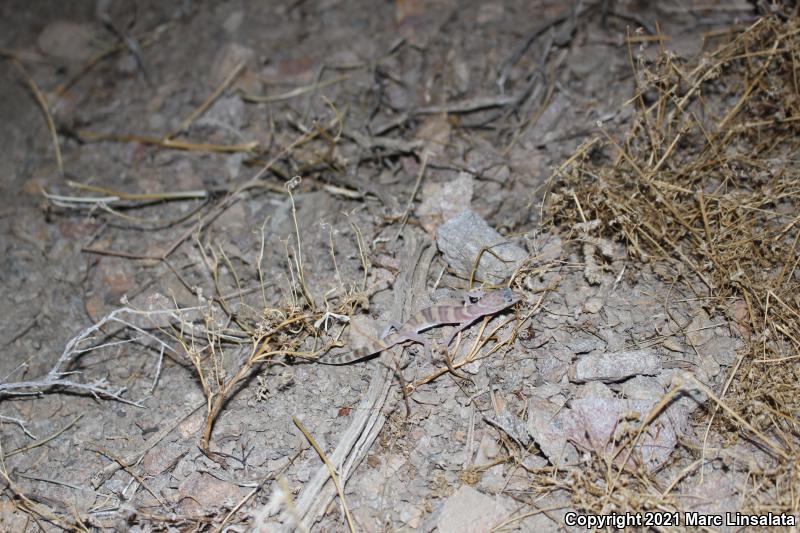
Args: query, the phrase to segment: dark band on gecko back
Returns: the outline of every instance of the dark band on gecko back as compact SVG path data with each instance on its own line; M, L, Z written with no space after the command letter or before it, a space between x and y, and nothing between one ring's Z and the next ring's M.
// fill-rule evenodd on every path
M338 354L326 355L317 359L317 363L332 365L342 365L357 361L378 353L395 345L405 340L396 333L389 335L382 340L373 340L370 344L351 351Z
M460 324L456 331L461 331L478 318L499 312L512 304L519 299L508 287L500 290L491 292L475 303L464 307L441 305L422 309L415 314L396 331L380 340L375 340L371 344L352 351L336 354L326 355L317 359L317 363L332 365L343 365L357 361L378 353L400 343L411 340L420 343L414 335L428 328L449 324Z

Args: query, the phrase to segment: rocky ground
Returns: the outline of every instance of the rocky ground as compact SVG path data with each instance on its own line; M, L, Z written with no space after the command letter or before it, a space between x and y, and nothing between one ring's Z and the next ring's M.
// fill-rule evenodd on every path
M772 388L750 404L724 403L763 375L747 371L760 303L723 282L748 276L748 250L716 262L727 223L714 215L724 193L757 189L756 170L769 175L772 201L739 205L730 213L768 213L764 223L736 240L758 241L764 271L772 272L771 306L789 317L761 337L764 359L790 356L795 300L797 176L786 163L793 152L765 152L707 131L719 153L689 173L692 124L670 119L687 109L720 127L756 128L756 120L791 122L796 100L786 97L786 112L745 102L745 96L793 90L791 79L758 62L795 49L793 8L766 2L416 2L4 2L0 9L0 176L0 310L0 407L3 497L0 501L0 530L241 531L578 531L569 513L608 516L628 512L670 521L659 513L797 513L797 501L785 496L797 485L794 392ZM367 345L392 319L401 322L432 304L459 303L470 289L512 288L520 301L475 323L445 349L446 328L431 329L432 358L414 343L349 366L324 366L312 361L322 353ZM727 95L727 66L743 58L753 68L743 90ZM753 36L731 57L704 71L739 34ZM716 162L730 180L689 184L687 176L714 176ZM637 232L674 215L678 221L646 239ZM679 213L681 194L694 202L690 216ZM785 261L769 263L767 250L785 250ZM797 381L794 367L782 367L783 382ZM781 146L760 129L759 146ZM681 525L663 522L649 529L671 531ZM653 198L651 207L632 208L638 198Z

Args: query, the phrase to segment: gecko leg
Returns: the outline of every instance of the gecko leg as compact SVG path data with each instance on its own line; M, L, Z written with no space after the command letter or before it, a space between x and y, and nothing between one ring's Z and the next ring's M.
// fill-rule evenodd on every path
M428 358L433 362L433 355L430 343L426 337L417 333L404 333L403 336L406 340L416 342L422 345L425 353ZM472 382L471 378L458 373L452 365L452 363L445 348L444 355L444 361L450 373L455 376Z
M450 344L458 333L471 326L473 322L474 324L474 320L469 322L461 324L455 327L452 332L448 336L445 341L445 347L449 347Z
M452 364L452 360L449 354L449 346L455 336L461 331L470 326L473 322L468 322L468 323L457 326L446 339L443 350L443 358L451 374L458 377L469 381L474 384L476 383L468 376L457 373Z
M392 329L398 332L402 330L403 325L395 320L390 320L388 324L382 333L380 339L382 340L386 338L390 334Z
M399 366L399 362L396 360L394 360L395 366L392 368L398 380L403 397L406 409L406 415L405 419L408 420L411 416L411 411L410 404L407 391L407 386L403 375L401 370Z
M443 359L449 371L453 376L469 381L475 386L475 383L472 378L463 374L457 372L452 363L452 360L450 356L446 346L445 346L443 350Z
M397 357L392 357L391 365L389 362L380 362L381 365L393 372L394 376L397 378L406 408L406 421L411 417L411 410L408 393L410 392L410 388L407 383L402 373L402 369L400 367L400 363Z
M421 335L417 334L409 334L405 336L410 340L417 342L423 345L423 348L427 357L432 361L434 361L431 346L427 339ZM446 347L443 351L443 359L449 371L452 375L461 379L468 380L474 384L474 381L468 376L460 374L453 366Z
M478 300L485 295L485 291L478 289L474 289L464 293L464 305L470 305L473 299Z
M419 333L413 332L402 332L402 338L406 341L411 341L422 345L427 356L431 356L431 352L430 345L427 338Z

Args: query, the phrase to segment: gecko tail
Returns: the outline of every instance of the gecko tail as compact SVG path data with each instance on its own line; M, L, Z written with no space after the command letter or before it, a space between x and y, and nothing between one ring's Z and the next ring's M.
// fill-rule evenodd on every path
M327 354L316 359L316 363L327 365L346 365L368 357L372 353L364 353L359 350L353 350L349 351L330 354Z

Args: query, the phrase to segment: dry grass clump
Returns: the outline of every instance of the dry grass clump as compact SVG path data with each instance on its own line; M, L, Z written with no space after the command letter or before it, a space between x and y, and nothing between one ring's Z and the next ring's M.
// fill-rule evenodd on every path
M307 284L301 248L302 233L297 221L292 190L299 182L300 178L295 178L286 184L291 203L296 242L292 245L286 240L285 246L288 269L288 300L278 307L269 304L264 291L265 282L261 264L265 244L263 232L258 272L261 292L260 311L245 303L236 269L221 249L217 252L211 248L206 251L199 242L206 266L214 279L215 296L206 300L203 334L200 338L183 322L180 329L173 328L172 337L176 339L195 369L207 401L206 419L200 445L203 451L213 458L217 455L210 449L213 424L226 402L261 365L270 360L285 356L302 359L314 359L334 346L335 342L324 345L319 341L321 327L327 330L330 319L345 320L361 305L366 304L368 298L364 290L357 290L355 282L349 289L342 283L326 292L325 311L319 309ZM237 294L232 297L224 296L221 279L223 270L229 271L231 279L229 285L237 287ZM369 271L360 237L358 243L364 271ZM333 239L330 240L330 254L336 269ZM236 352L233 362L226 361L226 352ZM313 349L308 351L309 339L313 339Z
M745 30L729 32L717 49L693 64L662 49L655 59L647 59L643 49L630 51L635 77L635 119L622 140L606 134L585 144L571 160L554 174L547 209L552 223L567 226L596 222L595 235L624 240L632 257L659 265L656 269L703 301L710 315L725 314L746 343L723 380L714 388L722 403L712 406L713 419L730 444L742 438L758 443L772 459L769 465L751 465L754 487L742 488L741 508L753 512L764 511L767 499L773 512L797 512L797 503L785 487L796 486L800 439L796 415L800 408L800 253L800 181L796 155L800 150L800 26L797 19L762 18ZM639 476L639 490L652 486L652 479ZM732 411L749 423L749 429L737 421ZM585 501L586 510L600 511ZM688 324L676 324L684 333ZM765 447L763 435L772 441Z

